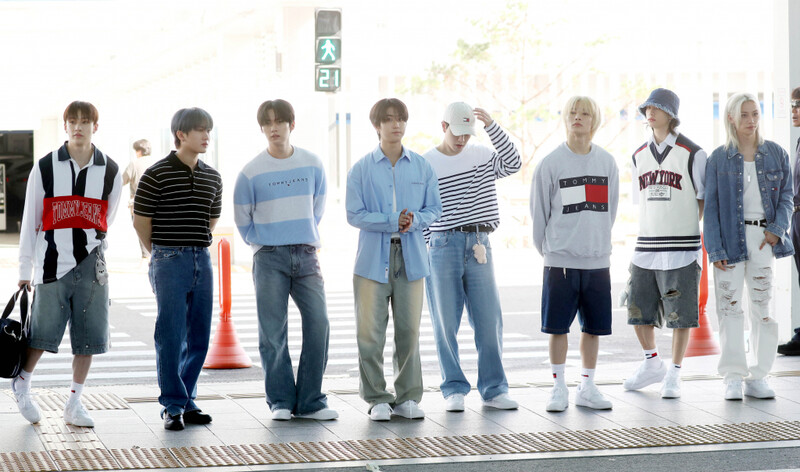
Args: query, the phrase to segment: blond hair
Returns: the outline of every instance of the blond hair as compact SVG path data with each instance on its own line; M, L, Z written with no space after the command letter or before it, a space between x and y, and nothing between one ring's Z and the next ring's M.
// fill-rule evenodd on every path
M587 96L573 96L567 100L562 112L562 119L566 127L567 134L569 134L569 129L570 129L568 121L570 112L581 106L585 106L589 111L592 117L592 123L590 131L592 139L597 130L598 130L601 123L601 112L596 102L591 98Z
M726 111L725 128L727 136L727 140L725 146L726 149L739 148L738 134L736 129L741 122L741 110L744 103L749 102L754 102L760 115L761 111L757 97L749 93L738 93L730 97L726 106ZM759 146L763 144L764 140L758 128L756 130L756 144Z

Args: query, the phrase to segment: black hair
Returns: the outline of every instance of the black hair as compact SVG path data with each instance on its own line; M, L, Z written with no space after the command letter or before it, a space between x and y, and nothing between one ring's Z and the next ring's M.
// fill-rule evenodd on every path
M211 130L213 127L213 120L209 113L200 108L193 107L191 108L185 108L177 111L172 119L171 126L171 130L173 135L176 148L180 148L180 140L177 135L178 131L188 133L193 130Z

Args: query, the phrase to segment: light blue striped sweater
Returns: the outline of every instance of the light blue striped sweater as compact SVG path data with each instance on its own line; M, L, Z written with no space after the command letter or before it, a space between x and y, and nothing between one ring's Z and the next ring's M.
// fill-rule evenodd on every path
M234 191L234 221L241 235L255 253L262 245L274 246L304 244L320 247L320 238L317 226L323 215L326 196L325 170L319 157L308 151L295 146L293 154L286 159L276 159L265 150L246 165L238 176Z

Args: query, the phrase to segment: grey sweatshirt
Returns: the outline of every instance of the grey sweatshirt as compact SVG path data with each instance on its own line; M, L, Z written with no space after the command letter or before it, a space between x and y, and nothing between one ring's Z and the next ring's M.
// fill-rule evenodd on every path
M533 220L533 238L535 247L544 258L544 266L577 269L591 269L606 268L610 266L611 242L611 231L616 215L619 197L619 173L614 157L593 142L589 154L582 155L572 152L565 142L544 158L536 167L531 187L530 209Z

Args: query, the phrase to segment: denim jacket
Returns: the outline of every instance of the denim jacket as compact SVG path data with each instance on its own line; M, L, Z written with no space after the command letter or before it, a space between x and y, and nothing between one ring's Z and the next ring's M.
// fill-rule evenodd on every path
M743 210L743 157L736 148L726 149L721 145L712 153L707 162L706 173L706 187L704 213L704 241L710 262L725 260L730 264L748 260L745 238L745 228ZM792 175L787 152L774 142L766 141L757 148L755 156L756 173L767 224L766 230L778 236L780 240L773 248L773 253L776 258L792 255L794 251L792 243L788 234L789 224L793 209L792 196Z

